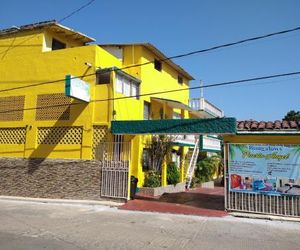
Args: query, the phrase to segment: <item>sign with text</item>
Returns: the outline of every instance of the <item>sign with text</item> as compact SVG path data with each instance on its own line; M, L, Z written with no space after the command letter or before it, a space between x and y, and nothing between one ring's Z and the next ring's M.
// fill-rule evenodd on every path
M220 152L221 150L221 140L216 136L208 135L204 135L200 137L200 150L203 151L207 151Z
M80 100L87 102L91 101L90 100L90 84L80 79L70 75L66 75L65 80L65 95Z
M256 144L229 144L228 161L229 183L230 191L263 193L272 195L276 194L281 195L300 195L300 145L278 145Z

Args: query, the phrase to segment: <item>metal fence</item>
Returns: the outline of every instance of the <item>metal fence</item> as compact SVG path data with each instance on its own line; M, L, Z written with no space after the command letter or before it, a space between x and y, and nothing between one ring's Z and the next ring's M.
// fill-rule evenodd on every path
M300 196L275 196L261 194L249 193L245 193L233 192L227 191L226 209L230 211L236 211L256 213L273 215L277 215L295 217L300 217Z
M101 168L101 196L105 197L127 199L128 197L129 178L130 156L130 150L131 146L130 142L124 142L121 140L116 142L111 142L101 143L96 149L95 158L100 162Z
M226 177L225 186L225 207L227 211L245 212L272 215L292 217L300 217L300 196L274 195L270 195L257 193L235 192L229 190L228 164L227 158L228 154L228 149L227 144L224 148L224 173Z

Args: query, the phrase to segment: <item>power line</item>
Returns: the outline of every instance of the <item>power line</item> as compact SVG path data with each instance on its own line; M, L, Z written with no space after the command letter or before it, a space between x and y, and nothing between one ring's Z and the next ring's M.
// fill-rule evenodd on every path
M245 39L230 43L215 46L200 50L198 50L186 53L173 56L162 59L158 61L164 62L169 60L174 59L190 56L196 54L202 53L229 47L236 45L241 44L252 41L256 41L262 39L264 39L270 37L284 34L292 32L299 31L300 27L295 27L297 28L289 29L285 30L267 34L250 38ZM23 89L25 88L38 86L52 83L64 81L66 79L57 79L59 80L54 80L23 86L0 90L0 93L9 91L14 90ZM126 66L118 69L110 69L110 71L116 71L123 70L136 67L139 67L154 63L154 60L148 62ZM107 70L106 72L100 73L95 72L95 73L88 74L75 77L72 78L72 79L88 77L96 74L100 74L100 75L108 72Z
M79 12L83 9L90 5L95 1L97 0L92 0L88 2L79 8L75 10L66 16L58 20L58 22L62 22L69 18L75 14Z
M90 5L95 1L97 0L92 0L88 2L79 8L72 12L66 16L58 20L58 22L62 22L69 18L75 14L79 12L83 9ZM26 42L38 36L38 34L36 35L34 35L24 40L18 44L13 46L11 46L5 50L1 52L0 53L0 54L4 54L8 52L10 50L20 45L21 45Z
M110 98L95 100L90 101L90 103L97 102L111 101L118 100L133 98L145 96L155 95L169 93L176 92L185 91L204 88L208 88L224 86L237 84L256 81L271 79L290 76L299 75L300 75L300 71L295 71L297 72L292 72L263 76L256 77L230 81L221 82L219 83L215 83L203 86L189 87L190 88L177 89L162 91L147 93L139 95L127 96L120 97L114 98ZM10 110L0 111L0 114L3 113L15 112L20 111L32 110L48 108L53 107L69 106L82 105L87 105L87 103L83 103L81 102L79 103L63 104L35 107L31 108L21 109Z
M131 96L127 96L115 98L111 98L99 100L95 100L92 102L98 102L114 100L126 99L134 97L138 97L145 96L161 94L176 92L205 88L219 87L222 86L231 85L248 82L263 80L275 78L290 76L295 75L300 75L300 70L295 72L284 73L266 76L263 76L252 78L243 79L218 83L211 84L202 86L191 87L182 89L176 89L164 91L153 92L139 95Z
M167 59L174 59L192 55L196 54L210 51L218 49L232 46L258 40L271 37L288 33L300 30L300 27L295 27L297 28L294 28L286 30L276 32L263 35L250 38L247 38L239 41L216 46L205 49L199 50L194 51L179 55L170 57Z

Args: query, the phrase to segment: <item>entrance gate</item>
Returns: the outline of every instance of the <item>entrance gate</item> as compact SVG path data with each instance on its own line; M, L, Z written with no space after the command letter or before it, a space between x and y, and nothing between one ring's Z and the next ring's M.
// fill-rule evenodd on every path
M114 142L106 142L102 143L96 148L95 157L100 163L101 171L101 196L104 197L126 199L129 197L128 191L129 183L130 152L131 146L131 142L124 142L121 136L116 136Z

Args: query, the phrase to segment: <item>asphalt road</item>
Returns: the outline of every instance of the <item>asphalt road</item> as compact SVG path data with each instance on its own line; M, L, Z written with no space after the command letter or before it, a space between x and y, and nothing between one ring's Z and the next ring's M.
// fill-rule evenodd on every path
M239 249L285 249L300 249L300 223L271 221L228 217L224 218L209 218L179 215L122 211L104 206L49 204L28 202L6 201L0 200L0 250L13 249L70 249L74 250L81 249Z

